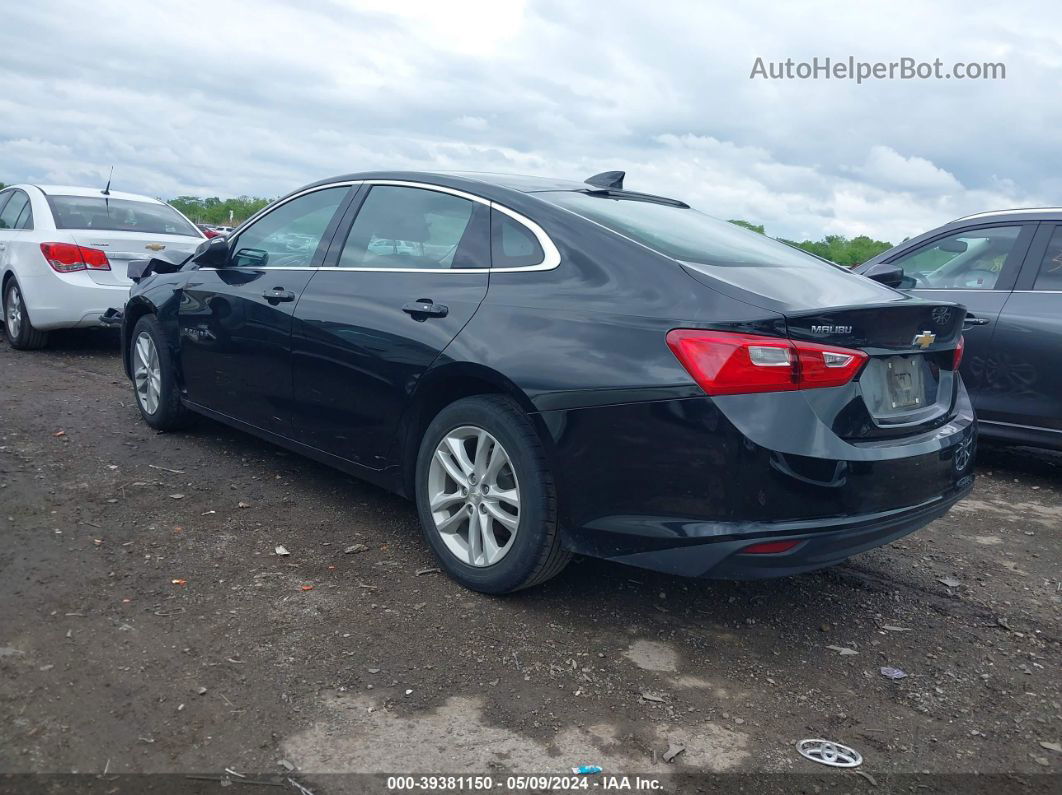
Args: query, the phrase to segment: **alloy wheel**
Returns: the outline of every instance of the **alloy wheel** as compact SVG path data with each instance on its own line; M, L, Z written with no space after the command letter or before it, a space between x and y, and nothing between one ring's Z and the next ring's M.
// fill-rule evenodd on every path
M519 526L520 497L518 480L510 458L501 443L484 429L473 426L463 426L452 430L440 441L430 463L427 481L429 506L436 529L449 551L460 561L470 566L484 567L496 564L511 550Z
M141 332L134 343L134 381L137 398L145 413L153 415L158 409L161 391L161 370L158 353L153 339L149 333Z
M21 331L23 316L22 301L19 289L16 285L12 285L8 291L7 310L7 329L9 337L13 339L18 337Z

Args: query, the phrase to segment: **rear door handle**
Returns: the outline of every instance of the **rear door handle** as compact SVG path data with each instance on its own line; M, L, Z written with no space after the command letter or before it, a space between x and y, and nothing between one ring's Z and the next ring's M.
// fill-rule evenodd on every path
M981 326L988 325L991 321L986 318L981 318L968 313L964 319L963 329L966 330L976 326Z
M418 299L417 301L404 304L402 310L416 319L422 320L428 317L445 317L448 313L448 307L439 304L435 304L431 299Z
M270 304L274 304L282 302L291 302L295 300L295 293L280 287L276 287L271 290L264 291L262 295Z

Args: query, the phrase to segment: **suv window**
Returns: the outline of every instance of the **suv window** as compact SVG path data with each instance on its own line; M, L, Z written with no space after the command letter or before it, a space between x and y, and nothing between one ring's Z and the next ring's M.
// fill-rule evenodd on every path
M232 245L231 265L238 267L305 267L310 266L327 228L341 202L350 190L348 186L318 190L291 200L260 218L239 234Z
M1004 226L960 231L927 244L894 260L905 271L901 288L929 288L994 289L1008 257L1015 247L1021 230L1021 226Z
M339 267L364 268L441 269L486 267L486 206L458 196L427 189L382 185L376 185L371 188L350 229L338 263Z
M7 204L0 213L0 229L7 229L26 228L18 226L19 220L24 211L28 209L29 200L27 194L20 190L16 190L11 197Z
M491 219L492 268L524 267L538 265L544 261L545 255L539 242L530 229L497 209L492 209Z
M1045 291L1062 291L1062 225L1056 226L1049 243L1040 267L1033 289Z

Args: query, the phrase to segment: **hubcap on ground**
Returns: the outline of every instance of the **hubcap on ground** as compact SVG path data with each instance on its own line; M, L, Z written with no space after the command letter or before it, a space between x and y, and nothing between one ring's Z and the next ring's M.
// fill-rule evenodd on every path
M438 445L429 468L427 488L430 508L437 531L451 553L462 562L477 567L491 566L501 560L510 551L518 529L520 506L519 485L510 458L499 441L486 431L474 426L462 426L449 432Z
M13 338L18 336L21 329L23 313L21 296L17 286L12 286L8 292L7 311L7 323L9 336Z
M146 332L140 332L134 344L134 380L137 398L145 412L149 414L154 414L158 408L161 390L161 371L157 349L151 336Z

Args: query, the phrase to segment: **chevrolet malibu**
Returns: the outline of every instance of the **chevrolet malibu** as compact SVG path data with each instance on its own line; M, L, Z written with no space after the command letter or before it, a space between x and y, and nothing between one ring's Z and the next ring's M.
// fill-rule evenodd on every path
M915 531L946 511L972 488L976 421L959 374L964 307L918 299L692 209L683 201L626 190L622 172L606 172L582 182L476 174L377 172L332 178L301 188L263 210L226 237L205 241L192 257L164 256L129 267L136 279L122 319L124 364L145 422L161 431L181 427L194 415L206 415L414 499L426 541L452 578L474 590L501 594L544 582L577 553L686 576L753 578L793 574L826 567Z

